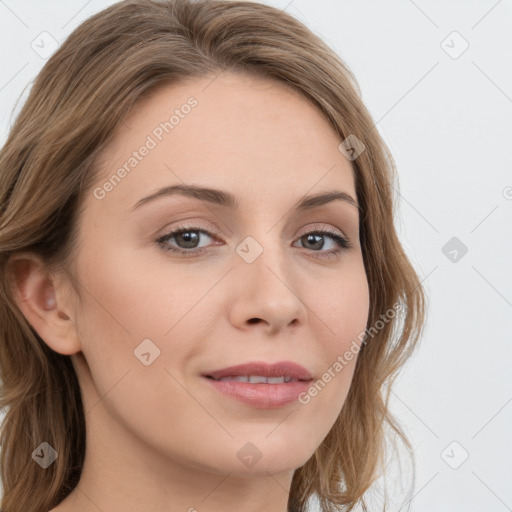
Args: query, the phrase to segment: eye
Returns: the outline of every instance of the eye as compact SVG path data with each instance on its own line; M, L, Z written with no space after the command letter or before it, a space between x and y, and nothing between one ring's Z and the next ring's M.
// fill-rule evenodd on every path
M204 252L204 248L198 248L198 244L201 238L205 236L212 238L212 235L207 231L193 226L189 227L181 226L176 229L168 233L157 239L157 243L166 251L189 255L194 255ZM171 246L168 242L175 238L175 242L178 246L178 248Z
M323 228L324 229L317 229L309 232L301 236L298 240L305 244L307 249L307 245L312 246L315 254L311 255L316 258L338 258L341 252L352 247L352 245L348 238L344 236L337 231ZM325 245L324 241L326 238L334 241L334 249L319 252L317 249L323 249Z
M201 239L208 238L215 238L214 234L195 226L179 226L178 228L158 238L156 242L163 250L191 257L206 252L207 247L200 247ZM337 257L342 251L352 247L351 242L344 236L337 231L323 228L310 231L303 235L298 239L303 245L301 246L308 250L307 244L311 246L311 252L318 253L312 256L316 258L328 258ZM328 251L321 251L325 245L325 239L330 239L334 248ZM173 240L177 247L170 244Z

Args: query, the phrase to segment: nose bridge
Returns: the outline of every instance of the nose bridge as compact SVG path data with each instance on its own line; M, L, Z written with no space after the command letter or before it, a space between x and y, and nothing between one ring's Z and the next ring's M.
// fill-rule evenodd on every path
M291 256L288 250L283 246L282 241L279 237L276 229L266 233L259 233L254 236L250 235L237 247L237 252L243 261L242 267L247 275L248 284L252 286L268 288L269 287L279 289L284 288L290 291L283 282L287 283L291 279L290 272L290 265L287 259Z
M246 237L236 249L239 256L243 261L239 262L238 269L238 275L237 298L234 304L234 320L239 323L254 323L255 319L263 320L270 325L272 332L293 322L304 321L305 310L304 305L296 290L298 283L293 281L292 266L289 260L291 253L284 247L276 229L269 232Z

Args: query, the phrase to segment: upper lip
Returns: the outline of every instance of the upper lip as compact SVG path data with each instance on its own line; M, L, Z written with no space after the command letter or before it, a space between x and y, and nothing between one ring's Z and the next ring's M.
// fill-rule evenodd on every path
M312 380L312 376L308 370L299 364L289 361L284 361L275 363L257 362L252 362L203 373L202 375L206 377L211 377L217 380L223 377L248 376L280 377L284 376L299 380Z

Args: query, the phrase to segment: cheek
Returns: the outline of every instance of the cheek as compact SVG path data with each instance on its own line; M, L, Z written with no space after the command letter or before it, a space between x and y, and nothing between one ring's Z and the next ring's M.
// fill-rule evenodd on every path
M202 340L206 335L203 325L211 307L209 301L200 301L220 278L216 274L202 272L200 280L196 271L183 265L176 265L171 274L167 261L156 253L156 258L147 255L147 250L135 250L114 242L104 243L105 251L97 251L89 244L87 251L82 252L77 270L83 290L84 302L79 312L78 332L94 385L100 397L115 386L119 397L124 396L123 389L131 389L126 398L128 408L135 402L130 396L137 397L146 402L150 410L158 411L161 404L177 400L178 382L184 382L187 364L197 351Z
M194 304L212 286L207 278L182 294L184 278L177 275L170 279L168 274L163 280L162 275L155 267L151 269L136 260L123 259L119 253L93 259L84 254L83 261L92 262L80 268L81 280L86 290L78 329L90 375L85 382L90 401L86 409L94 407L95 414L101 414L94 406L101 399L103 405L119 422L142 438L149 436L158 444L165 446L173 444L168 440L175 436L187 445L199 437L204 426L204 410L191 397L186 388L186 377L183 370L196 349L198 337L194 333L198 326ZM177 411L186 411L187 415L177 415ZM193 285L193 279L184 279ZM191 429L190 423L199 426ZM212 421L212 428L219 427Z
M369 312L369 288L366 275L362 261L355 260L339 273L339 277L323 280L322 286L310 287L311 293L308 291L306 303L315 322L320 322L324 325L325 339L329 352L343 350L345 346L358 336L360 332L365 330Z
M81 256L82 263L78 271L86 289L87 313L80 315L87 321L88 339L94 339L107 333L111 336L112 345L122 337L124 347L131 343L133 348L145 338L160 338L170 331L187 312L191 303L204 293L204 285L196 279L188 279L186 271L179 268L171 274L168 266L162 265L162 260L144 256L146 249L124 248L112 241L101 254L95 254L91 251Z
M330 428L341 411L351 384L361 342L367 325L369 310L369 289L364 267L361 262L353 265L335 281L331 281L327 288L319 289L308 295L307 305L314 320L310 324L316 326L321 334L317 338L319 352L322 356L324 372L298 401L309 410L309 416L312 420L308 427L312 436L326 435L326 424Z

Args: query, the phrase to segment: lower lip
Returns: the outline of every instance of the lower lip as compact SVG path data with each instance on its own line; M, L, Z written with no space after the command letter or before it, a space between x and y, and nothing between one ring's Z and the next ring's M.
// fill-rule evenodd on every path
M256 408L265 409L273 409L285 406L297 401L299 395L309 388L311 381L297 381L279 384L270 384L260 383L256 384L236 381L220 381L205 377L202 377L208 381L213 388L220 392Z

